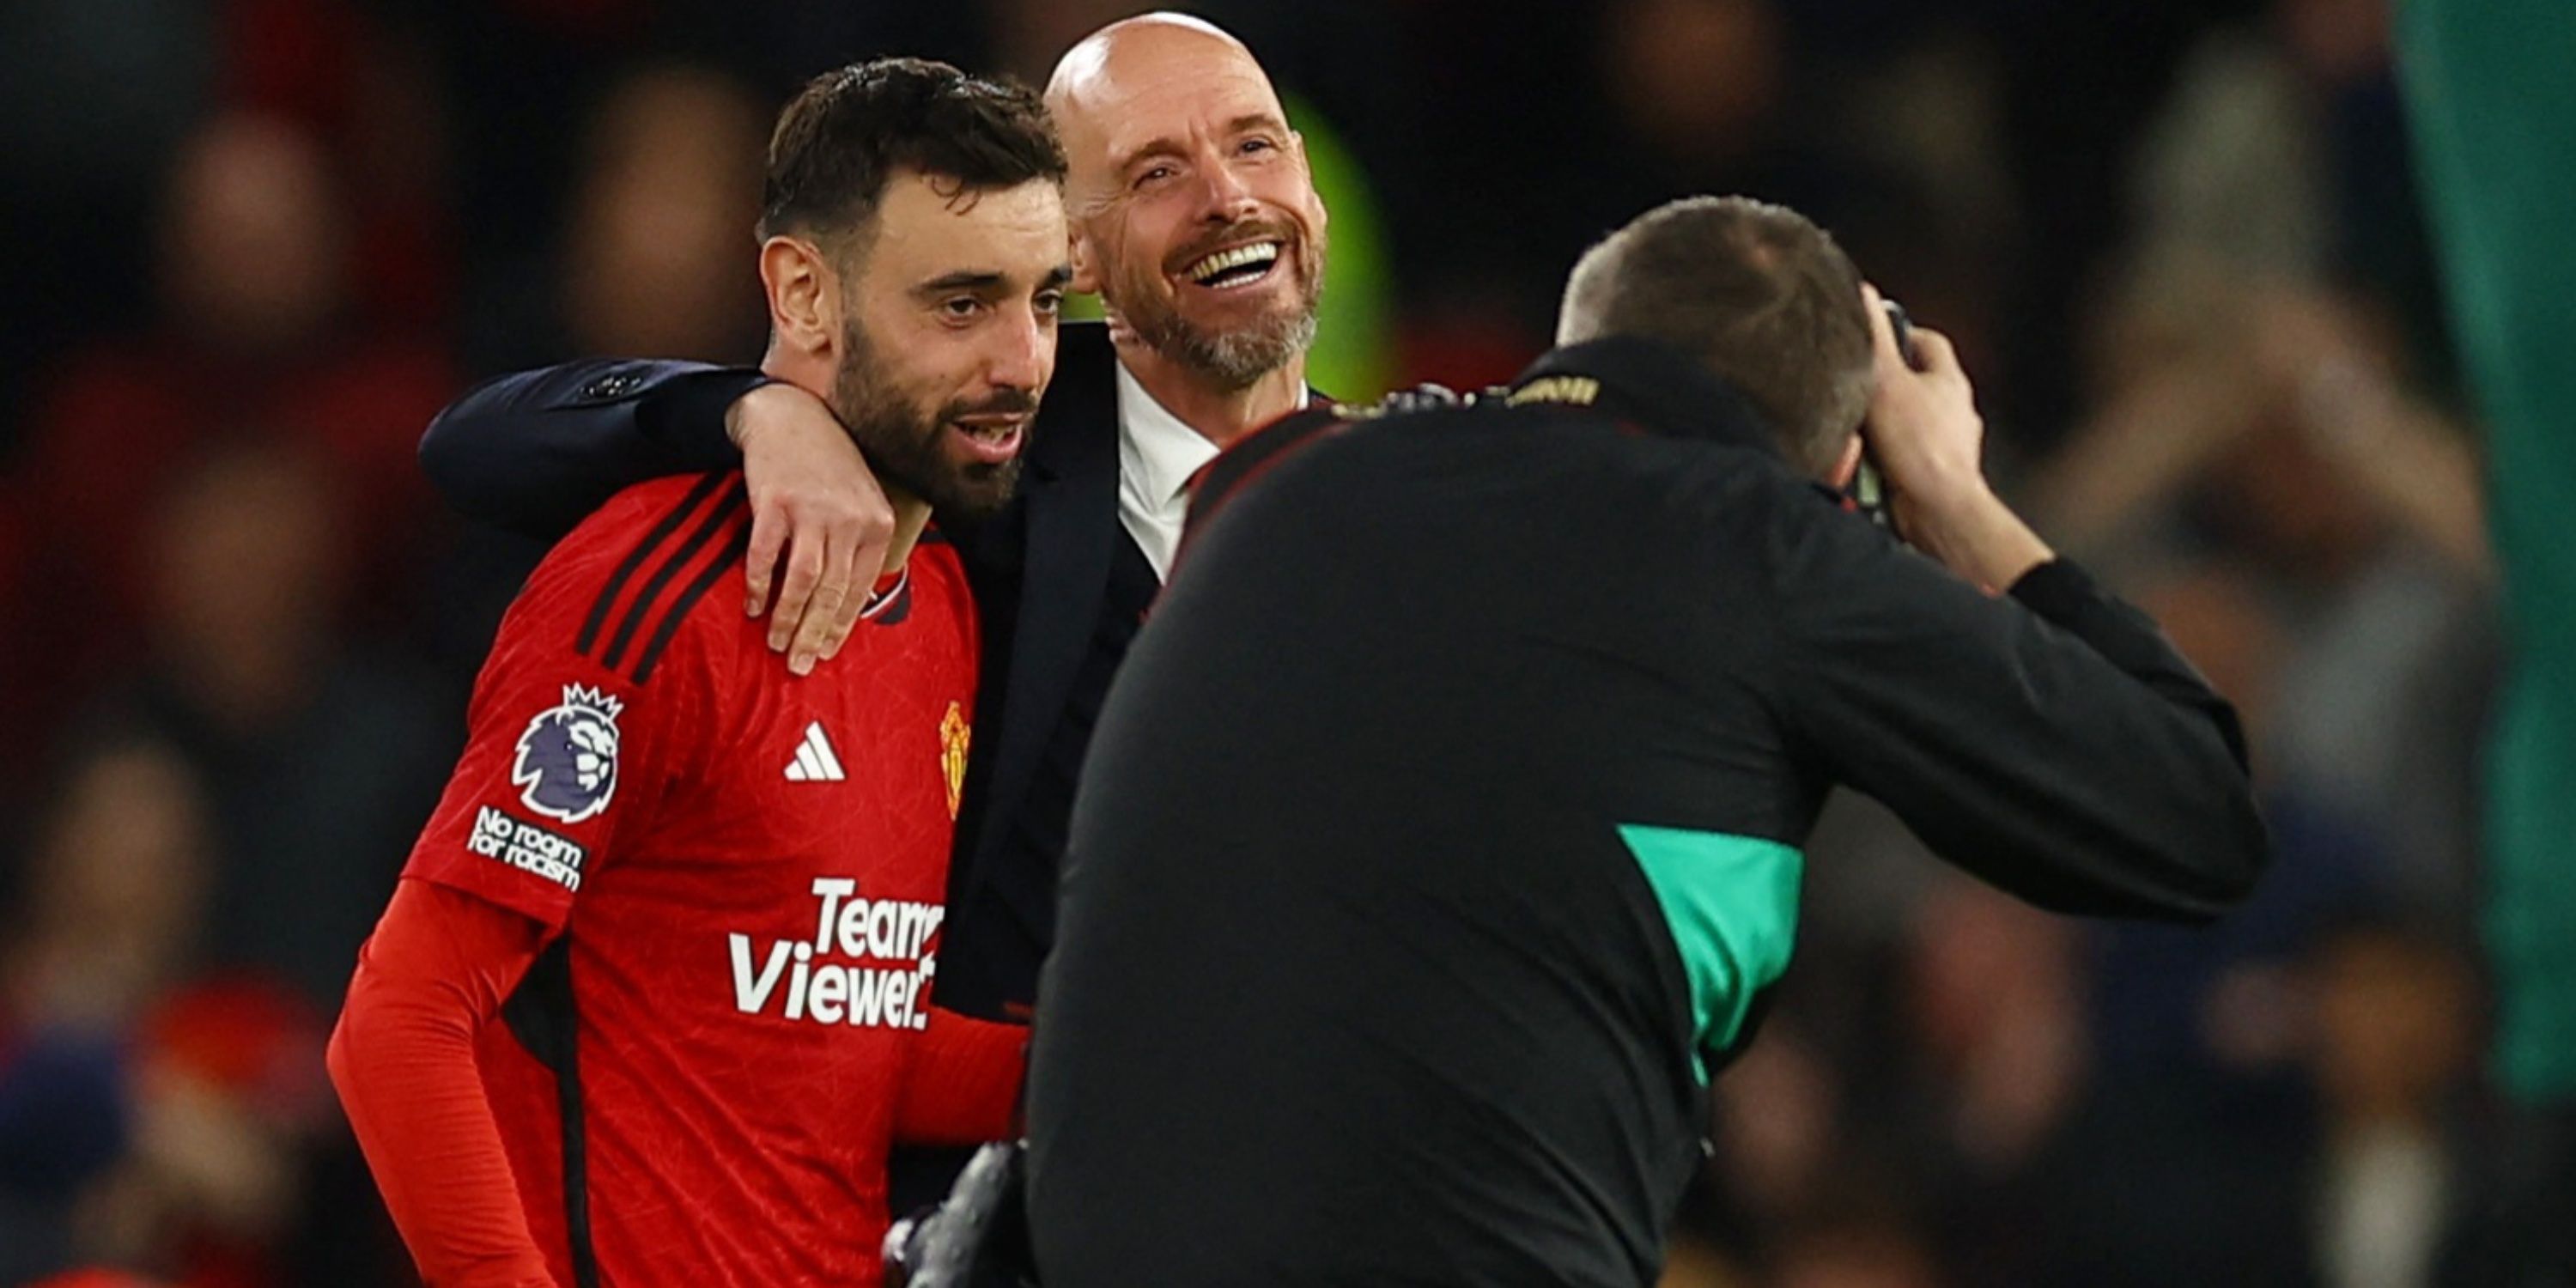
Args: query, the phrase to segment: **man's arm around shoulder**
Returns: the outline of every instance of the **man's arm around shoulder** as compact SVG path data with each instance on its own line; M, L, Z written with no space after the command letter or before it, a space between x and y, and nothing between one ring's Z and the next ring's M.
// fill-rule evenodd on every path
M466 516L548 541L558 538L612 494L652 477L736 466L741 458L725 434L725 412L733 402L768 379L755 370L690 363L604 359L579 361L497 377L469 391L434 418L419 448L424 471L449 504Z
M465 516L547 541L557 540L619 490L654 477L741 467L749 490L754 526L746 562L745 609L753 617L773 609L771 643L801 671L835 654L848 637L893 533L893 512L854 443L822 399L751 368L602 358L498 377L471 390L434 419L420 447L424 471L450 505Z

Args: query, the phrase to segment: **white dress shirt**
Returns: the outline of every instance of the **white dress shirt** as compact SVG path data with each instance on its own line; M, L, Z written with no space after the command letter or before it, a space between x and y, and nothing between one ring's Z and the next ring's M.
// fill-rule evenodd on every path
M1187 512L1187 487L1193 475L1219 454L1220 448L1163 407L1120 362L1116 370L1119 425L1119 512L1121 521L1160 579L1166 581Z
M1119 433L1119 512L1122 523L1161 580L1167 580L1188 511L1187 488L1193 476L1220 453L1219 447L1163 407L1120 362L1116 370Z

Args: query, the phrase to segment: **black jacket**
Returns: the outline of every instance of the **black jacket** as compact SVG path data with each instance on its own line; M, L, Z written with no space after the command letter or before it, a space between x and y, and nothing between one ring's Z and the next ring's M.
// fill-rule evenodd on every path
M1789 469L1759 416L1704 368L1654 346L1613 340L1549 354L1508 401L1363 419L1309 412L1235 446L1203 482L1179 565L1103 711L1075 809L1054 954L1045 968L1029 1085L1029 1209L1042 1280L1053 1288L1122 1284L1649 1284L1698 1149L1708 1079L1747 1038L1795 940L1804 844L1827 789L1842 783L1878 797L1942 857L2039 905L2064 911L2191 920L2212 916L2247 894L2267 856L2234 714L2145 619L2060 560L1989 596L1904 547Z
M962 555L977 596L983 635L983 666L967 784L950 878L950 915L943 933L938 1001L945 1007L998 1018L1025 1014L1052 931L1057 856L1026 854L1010 846L1015 819L1093 640L1114 553L1123 531L1118 515L1118 427L1114 353L1103 325L1069 322L1060 328L1056 373L1032 431L1020 494L998 516L973 528L942 525ZM466 515L550 542L625 486L661 475L739 465L739 455L722 433L724 409L766 378L754 370L674 362L592 360L501 377L471 391L434 420L421 446L423 468L452 506Z

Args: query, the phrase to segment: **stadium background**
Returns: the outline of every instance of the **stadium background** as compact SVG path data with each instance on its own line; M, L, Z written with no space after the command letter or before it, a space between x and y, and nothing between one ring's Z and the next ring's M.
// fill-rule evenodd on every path
M1816 843L1801 950L1763 1040L1718 1087L1719 1152L1683 1220L1668 1284L1848 1288L2082 1284L2413 1285L2482 1184L2497 1128L2477 941L2476 761L2501 656L2475 461L2413 182L2383 0L1519 0L1248 0L1196 8L1243 35L1293 102L1333 210L1334 257L1316 382L1348 396L1427 378L1466 388L1504 379L1545 343L1555 284L1587 240L1667 195L1737 190L1791 203L1833 228L1872 278L1958 342L1979 387L1998 477L2042 531L2154 610L2250 718L2280 857L2254 906L2208 933L2054 921L1951 877L1870 807L1838 806ZM443 515L411 463L427 416L475 378L585 353L756 359L762 318L748 250L768 114L803 75L891 51L1040 79L1058 51L1129 6L1042 0L11 0L0 29L0 973L0 1285L98 1265L207 1288L408 1282L319 1067L345 973L456 750L464 689L531 548Z

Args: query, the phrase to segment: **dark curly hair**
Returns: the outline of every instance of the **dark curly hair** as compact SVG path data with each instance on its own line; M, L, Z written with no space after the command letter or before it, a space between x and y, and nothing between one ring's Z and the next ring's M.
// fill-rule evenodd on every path
M781 112L769 145L759 237L793 233L827 235L866 230L894 173L908 169L949 180L968 192L1002 190L1040 179L1061 185L1066 173L1065 157L1036 94L1016 81L972 76L947 63L913 58L885 58L846 66L813 78Z

